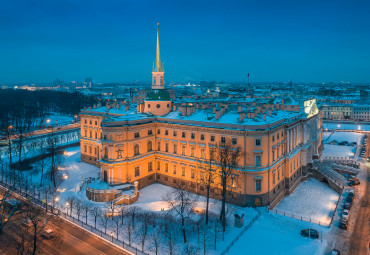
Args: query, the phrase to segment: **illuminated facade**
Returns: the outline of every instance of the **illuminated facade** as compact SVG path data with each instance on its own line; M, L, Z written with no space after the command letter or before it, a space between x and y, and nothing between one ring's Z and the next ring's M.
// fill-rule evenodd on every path
M319 156L322 149L322 128L321 113L317 107L315 100L304 100L301 105L288 106L283 101L274 104L252 103L243 106L233 103L210 106L204 103L173 105L164 85L164 74L159 55L159 42L157 29L157 48L156 63L152 73L153 77L152 88L145 100L134 108L127 104L114 103L82 110L80 115L81 119L81 161L100 166L102 178L111 185L139 181L139 189L156 182L172 186L177 182L187 182L194 193L205 194L205 188L201 183L202 173L206 168L206 160L209 156L210 149L218 144L229 143L241 148L242 156L234 173L235 179L228 188L227 198L229 203L244 206L267 205L276 202L286 194L290 194L300 182L305 172L314 158ZM211 190L211 197L221 199L220 178L215 175Z

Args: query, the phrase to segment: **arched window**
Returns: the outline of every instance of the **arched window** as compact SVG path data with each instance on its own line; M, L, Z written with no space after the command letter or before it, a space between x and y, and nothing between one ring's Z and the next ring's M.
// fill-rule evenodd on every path
M148 141L147 146L147 151L150 152L152 151L152 142L150 141Z
M140 155L139 154L139 146L140 145L136 144L134 146L134 156Z

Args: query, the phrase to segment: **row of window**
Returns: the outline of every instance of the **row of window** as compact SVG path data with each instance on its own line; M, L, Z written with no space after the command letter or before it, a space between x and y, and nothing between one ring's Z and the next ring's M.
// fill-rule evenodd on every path
M94 122L90 119L89 122L90 125L93 125L93 122L95 126L99 125L98 124L98 122L96 119ZM87 124L88 122L88 120L86 119L84 119L84 124Z

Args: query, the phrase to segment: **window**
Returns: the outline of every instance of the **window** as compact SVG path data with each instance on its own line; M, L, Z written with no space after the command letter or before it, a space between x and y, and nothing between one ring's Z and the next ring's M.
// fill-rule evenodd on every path
M261 166L261 155L257 155L255 156L256 166Z
M273 150L272 153L272 160L275 161L275 150Z
M182 132L182 138L185 138L186 137L186 133L184 132Z
M152 135L152 133L153 135L152 130L148 130L148 135Z
M89 147L89 153L91 154L92 153L92 149L90 145Z
M134 136L135 138L139 138L140 137L140 133L139 132L135 132Z
M279 133L277 133L277 138L279 141L280 136L279 138Z
M97 125L97 121L95 121L95 125Z
M139 146L140 145L136 144L134 146L134 156L140 155L139 154Z
M277 158L279 158L280 152L280 147L278 147L277 150Z
M90 136L88 137L92 138L92 131L89 131Z
M92 125L92 120L90 120L90 125Z
M84 123L87 124L87 120L85 118Z
M279 166L278 173L278 180L280 180L280 168Z
M275 176L276 178L275 174L276 175L274 171L273 173L273 184L275 184L275 178L276 180Z
M261 180L256 180L255 182L255 186L256 192L260 192L262 189Z
M122 158L122 151L123 150L119 149L117 151L117 157L118 159Z
M191 139L195 139L195 133L191 133Z
M87 130L84 130L85 137L87 137Z
M148 172L154 171L153 170L152 162L149 162L148 165Z
M160 171L160 161L157 161L157 170Z
M201 170L200 175L200 180L203 181L204 181L204 172L205 171Z
M136 168L135 166L135 177L141 176L140 175L140 169L138 165Z
M186 154L186 146L184 145L182 146L182 150L181 154L184 155Z
M107 158L108 158L108 147L105 147L104 152L104 157Z
M159 128L157 131L157 134L161 134L161 130Z
M176 154L177 154L177 144L173 144L173 153Z
M169 152L169 144L167 142L165 145L165 152Z
M215 141L215 136L211 136L211 140L210 138L211 142L213 142Z
M221 137L221 143L226 143L226 137Z
M191 157L195 157L195 147L191 147Z
M177 170L177 166L175 164L173 167L173 174L176 175Z
M261 139L256 139L255 142L256 147L257 146L261 146Z
M201 134L200 139L203 140L204 140L204 134Z
M165 163L165 171L167 174L168 170L168 163Z
M95 136L94 136L96 140L97 138L97 132L95 132Z
M173 131L173 136L176 137L177 137L177 131Z
M237 138L232 138L232 143L233 145L237 145Z
M194 179L195 177L195 171L193 168L191 171L191 178Z
M161 142L158 142L157 149L159 152L161 149Z
M184 167L182 167L182 176L185 177L186 172L186 168Z
M204 159L205 159L205 149L203 148L201 148L200 152L201 150L201 158Z
M157 104L156 107L159 108L160 108L160 104Z
M275 136L273 134L272 138L272 142L275 142Z
M150 152L152 151L152 142L150 141L148 141L147 146L147 151Z
M84 150L85 154L87 151L87 147L88 146L84 145Z
M167 137L168 133L168 130L165 130L165 134Z
M95 146L94 151L95 155L97 155L97 148Z

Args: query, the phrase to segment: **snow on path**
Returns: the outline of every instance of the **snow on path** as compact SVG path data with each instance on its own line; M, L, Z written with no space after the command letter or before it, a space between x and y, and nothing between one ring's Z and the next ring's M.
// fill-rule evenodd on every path
M291 195L283 198L282 200L274 209L299 216L300 216L329 224L335 208L339 195L326 184L319 181L313 178L301 183Z
M323 140L325 143L329 143L331 141L335 140L339 142L346 141L350 143L353 142L357 142L357 144L360 144L361 140L361 139L363 136L363 134L354 132L334 132L332 135L332 132L323 132ZM327 139L330 135L330 137L327 141Z

